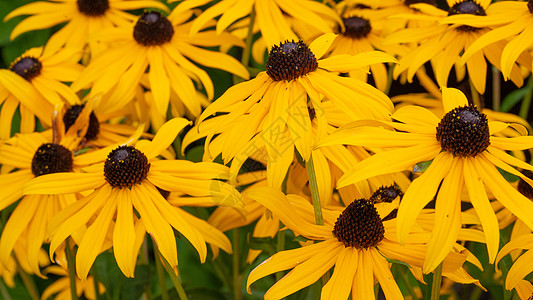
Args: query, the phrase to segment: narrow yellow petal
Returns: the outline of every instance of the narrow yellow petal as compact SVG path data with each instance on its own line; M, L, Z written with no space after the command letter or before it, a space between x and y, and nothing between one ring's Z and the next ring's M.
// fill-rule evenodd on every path
M370 249L369 253L372 259L374 268L373 269L374 274L379 283L381 288L385 295L386 299L402 299L403 297L401 292L392 274L390 269L389 264L384 257L379 254L379 252L374 250L375 249Z
M97 256L103 249L103 245L107 235L109 228L114 216L117 206L117 200L118 192L114 190L109 197L105 199L105 203L93 224L90 225L78 247L76 258L76 271L79 278L85 280Z
M449 112L455 108L468 105L468 101L466 97L460 90L453 88L449 88L443 87L442 90L442 95L443 95L442 99L445 112Z
M333 274L329 281L323 286L321 294L321 299L327 300L329 299L333 300L340 299L348 299L350 294L359 259L359 251L351 247L343 248L338 255Z
M455 158L448 174L444 179L437 195L435 211L435 219L434 226L430 240L428 243L428 249L423 269L424 273L428 273L434 270L444 259L452 249L456 242L461 226L461 214L460 201L464 183L463 168L463 159Z
M59 173L54 173L40 176L28 182L23 188L23 194L64 194L81 192L97 188L105 183L105 179L102 173L82 173L63 172Z
M134 276L135 266L137 256L135 250L136 233L134 227L134 222L133 218L134 214L132 204L130 191L126 189L122 189L118 191L117 202L117 215L113 233L113 249L115 258L118 266L126 277L131 278Z
M373 264L372 259L369 252L373 250L369 250L361 249L359 255L359 260L357 266L357 270L355 275L353 279L352 290L352 299L375 299L374 287Z
M506 289L509 290L513 289L516 285L530 273L531 273L531 266L533 263L533 251L529 250L520 256L513 264L513 265L507 274L505 285Z
M337 260L338 253L345 247L342 244L337 242L332 248L326 249L324 253L313 256L294 267L295 268L286 275L267 291L265 295L265 299L281 299L297 291L314 283L326 272L334 265Z
M473 164L474 162L469 159L464 159L464 174L465 182L471 202L475 209L481 221L482 226L485 233L487 246L489 257L489 262L494 263L499 247L499 227L497 218L493 210L482 182L479 177Z

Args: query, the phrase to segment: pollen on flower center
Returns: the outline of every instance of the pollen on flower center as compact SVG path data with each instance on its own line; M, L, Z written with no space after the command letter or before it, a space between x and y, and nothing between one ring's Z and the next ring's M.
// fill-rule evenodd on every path
M442 149L451 153L455 156L466 157L473 157L482 152L490 145L490 134L486 115L480 112L473 106L465 106L456 108L448 112L441 120L436 129L436 139L440 142Z
M68 172L72 171L73 167L73 163L72 152L67 149L59 144L49 143L45 143L40 146L36 151L32 159L32 173L37 177L43 175L54 173L63 172Z
M347 206L335 223L333 231L334 236L347 247L352 247L358 249L363 249L376 246L384 237L384 228L383 223L373 203L365 199L357 199Z
M303 41L294 42L294 40L290 42L286 41L278 46L274 45L270 51L269 56L266 66L266 72L273 80L278 81L284 80L289 81L293 80L317 69L318 65L317 61L314 55Z
M65 131L67 131L75 122L82 111L85 105L83 104L81 105L73 105L68 109L63 117L63 121L65 125ZM99 132L99 122L93 111L90 113L89 120L89 125L85 137L88 140L94 140Z
M42 66L41 62L37 59L32 57L23 57L11 64L10 69L12 71L29 81L41 73Z
M109 1L107 0L77 0L78 11L85 15L90 16L99 16L104 15L107 10L109 9Z
M482 6L481 6L474 1L470 0L465 0L455 4L449 9L448 16L459 14L471 14L481 16L486 16L486 13ZM460 31L475 31L480 28L473 27L466 25L462 25L456 28L456 29Z
M360 39L365 37L369 34L371 30L371 26L369 20L356 16L347 18L343 18L343 21L345 28L343 35L355 39Z
M174 29L171 23L165 16L161 15L161 13L153 11L154 12L145 12L139 19L135 25L133 35L135 40L141 45L148 46L161 45L170 41L174 33Z
M111 151L106 160L104 166L104 175L106 180L112 187L121 188L130 188L135 184L139 183L146 178L150 167L147 157L142 152L131 146L122 145Z

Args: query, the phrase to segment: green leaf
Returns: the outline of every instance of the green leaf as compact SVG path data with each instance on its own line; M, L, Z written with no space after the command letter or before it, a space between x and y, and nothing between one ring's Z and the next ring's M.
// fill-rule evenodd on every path
M266 251L268 253L274 253L276 252L275 243L273 239L274 238L268 237L258 238L249 236L249 240L248 245L250 249Z
M124 282L122 290L120 299L139 299L142 295L144 291L146 286L150 283L150 271L148 265L137 265L135 269L135 278L130 278L124 279Z
M309 239L303 236L300 235L296 236L293 240L293 241L298 242L305 242L309 240Z
M417 173L426 171L428 167L429 167L433 160L428 160L430 161L421 162L415 165L413 171L413 172Z
M520 178L517 176L508 172L497 167L498 170L503 177L509 182L515 182L519 180Z
M509 93L503 100L501 106L500 111L505 112L507 112L511 110L519 101L523 99L526 94L532 90L533 86L529 85L527 85L522 88L518 89L517 89Z
M51 30L49 29L43 29L45 30L40 30L28 32L23 34L18 37L12 42L2 47L1 52L4 64L8 67L13 61L27 50L33 47L39 47L45 45L49 38Z

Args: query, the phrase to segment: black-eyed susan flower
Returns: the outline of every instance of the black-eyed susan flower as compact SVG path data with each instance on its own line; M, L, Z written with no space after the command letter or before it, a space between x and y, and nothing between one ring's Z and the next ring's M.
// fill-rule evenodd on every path
M48 46L42 47L32 48L26 51L20 56L10 65L9 69L31 83L40 94L48 101L54 105L56 105L65 101L72 104L78 102L78 97L71 88L63 83L69 83L79 76L83 66L77 63L75 57L76 51L72 49L65 49L55 50Z
M41 276L39 265L39 252L43 244L49 242L46 228L53 217L63 208L77 200L76 195L72 194L58 195L40 194L23 196L22 191L23 185L36 177L59 172L69 172L80 168L73 156L72 152L81 140L76 134L77 129L81 121L72 126L70 131L65 134L60 141L54 141L52 131L47 131L42 133L20 134L6 141L0 148L0 163L15 168L13 172L0 175L0 182L4 188L0 196L0 209L3 209L20 199L13 212L8 219L0 238L0 263L8 265L12 252L18 241L22 240L26 241L24 249L31 272Z
M244 197L249 197L261 203L279 217L282 222L297 234L317 242L300 248L278 252L255 268L250 274L247 281L248 291L251 284L261 278L279 271L293 269L269 289L265 295L265 299L281 299L315 282L330 269L334 267L333 275L322 288L321 299L348 299L351 291L353 299L375 299L374 283L378 281L387 299L403 299L402 294L390 270L390 265L387 259L397 260L415 266L421 266L426 250L426 242L429 236L426 231L416 231L417 238L406 241L404 245L400 245L395 234L396 221L394 218L384 221L382 216L388 216L398 204L397 198L392 203L384 202L374 204L366 199L356 199L345 208L323 209L324 226L313 225L313 208L306 200L294 195L285 195L278 191L264 187L243 192ZM444 268L446 273L460 269L467 255L448 251ZM295 213L297 209L302 215Z
M500 60L504 45L503 41L489 45L465 61L463 65L459 64L460 60L460 54L466 49L478 38L490 30L486 26L476 27L465 25L459 23L445 24L439 22L447 17L459 14L482 15L489 15L494 12L490 7L491 0L483 0L478 2L470 0L448 0L449 10L445 11L424 3L415 4L411 6L421 11L424 15L416 14L396 16L401 18L412 19L433 20L433 24L420 28L409 28L392 33L385 38L384 44L411 43L419 44L414 50L402 56L399 61L398 67L394 69L394 75L396 79L402 72L407 71L407 79L411 80L417 71L428 61L432 62L436 79L440 86L447 86L448 79L451 69L455 65L456 76L458 81L462 80L467 72L470 79L477 91L482 94L485 92L487 65L486 60L499 69L501 69ZM510 74L511 79L518 87L524 83L518 66L514 65Z
M382 43L381 33L385 24L384 18L371 13L371 10L353 9L348 9L342 16L343 26L338 26L337 29L338 34L331 46L328 56L343 54L354 55L363 52L377 50L381 50L393 54L400 50L392 48L388 50ZM383 91L387 88L388 78L386 65L380 63L370 65L370 69L372 73L372 77L377 88ZM355 76L365 82L369 74L367 70L355 70L350 72L350 76Z
M2 105L0 109L0 139L5 140L11 136L13 115L19 107L21 117L20 128L20 132L25 133L32 133L35 129L35 117L37 117L42 124L47 127L51 125L53 109L53 105L42 96L30 83L20 76L10 70L4 69L0 69L0 105Z
M468 26L485 27L490 26L491 30L478 37L466 50L461 58L462 62L466 61L478 53L489 45L495 43L505 46L501 55L501 68L502 74L506 80L510 78L515 62L519 61L523 65L531 70L531 59L530 55L524 52L532 45L528 37L531 33L530 25L533 23L533 3L530 1L499 1L490 6L494 13L490 15L482 16L454 15L447 18L441 21L447 23L452 22Z
M192 34L196 33L217 16L221 16L220 20L216 23L216 30L219 34L225 30L239 19L250 15L253 9L255 12L255 23L258 26L267 49L287 39L299 39L292 27L292 23L286 19L292 18L300 23L304 23L319 34L333 32L334 26L341 23L340 19L333 9L322 3L310 0L297 0L288 2L280 0L252 0L248 1L238 0L223 0L210 7L197 17L190 29ZM211 0L187 0L179 4L174 10L177 14L214 1Z
M27 4L16 9L11 12L5 17L4 22L18 16L27 15L31 15L20 22L12 31L10 38L14 39L21 34L29 31L49 28L66 22L65 26L55 33L50 39L48 43L48 47L56 51L61 47L65 46L80 51L84 49L88 42L88 37L95 32L105 29L110 29L116 26L124 25L137 18L125 11L130 10L148 8L157 8L168 12L166 5L159 1L149 0L60 0L58 1L39 1ZM95 54L104 48L102 44L91 43L91 53Z
M162 126L151 142L142 140L132 145L120 145L109 152L109 147L79 156L79 160L99 162L87 167L83 173L57 173L39 177L25 186L24 190L25 194L66 194L89 191L87 196L61 211L49 227L52 236L50 248L50 255L54 253L64 240L80 228L87 225L87 230L80 241L76 256L76 268L78 276L82 279L86 277L96 257L102 250L107 234L112 230L112 245L117 264L127 277L133 277L138 249L136 242L139 238L138 228L145 228L155 241L162 255L173 267L177 266L177 250L173 228L177 230L192 243L199 253L201 261L205 261L207 252L205 243L206 239L196 227L198 222L185 211L169 204L159 190L182 193L195 197L210 197L213 202L225 205L239 205L241 196L234 187L222 181L228 179L227 167L213 163L198 165L188 161L172 160L158 160L157 156L167 149L181 130L190 123L187 119L176 118L169 121ZM134 209L139 215L138 221Z
M192 115L197 116L201 110L201 103L198 99L194 81L198 81L204 87L209 99L212 99L214 91L212 82L208 74L193 63L224 70L247 79L249 74L245 67L234 58L224 53L207 50L200 47L215 47L221 44L243 45L242 41L226 33L217 37L213 31L201 32L191 38L188 33L191 23L186 21L192 16L190 11L179 14L173 14L168 17L156 11L147 11L134 22L101 32L94 37L97 41L114 43L114 45L94 58L71 87L75 90L91 88L90 95L94 96L103 95L101 103L97 105L109 111L118 110L133 99L135 91L148 67L148 84L152 93L154 104L160 115L166 116L171 92L174 91Z
M221 153L224 161L228 162L238 156L238 161L233 160L232 168L238 170L248 157L258 150L266 147L268 156L267 169L269 184L275 187L280 187L287 170L294 158L294 147L305 161L308 161L314 144L313 132L320 136L326 134L328 124L320 104L325 96L354 120L364 118L389 119L392 107L390 100L385 94L358 79L339 76L332 72L346 72L360 68L365 68L372 63L394 62L390 55L377 51L367 52L356 55L338 55L322 59L336 35L332 33L319 37L309 47L301 41L287 41L272 48L266 66L267 70L258 74L256 78L237 84L229 89L203 112L195 129L190 132L195 138L185 138L190 142L203 136L207 136L206 148L207 156L213 158ZM224 113L211 119L206 119L216 113ZM216 143L216 149L209 148L211 143Z
M533 203L514 188L499 172L498 168L519 176L529 184L533 182L511 166L532 170L532 166L506 153L509 150L523 150L533 147L533 138L529 136L522 136L510 138L494 136L499 132L507 128L508 124L496 121L488 121L486 116L468 103L467 99L459 90L443 87L443 103L446 114L440 119L428 110L415 106L407 106L399 109L391 116L397 122L382 122L383 125L392 127L402 132L395 132L384 128L368 127L358 127L339 132L323 143L338 142L387 149L357 164L338 181L338 188L376 175L412 169L414 165L420 162L433 160L428 169L408 187L398 212L398 236L401 241L405 241L409 230L423 208L436 196L434 229L428 247L428 252L424 267L424 272L430 272L439 264L455 242L461 227L461 195L465 185L467 189L469 198L481 222L486 240L490 261L494 262L499 244L499 230L498 221L487 196L487 188L497 200L531 228L533 228L533 219L528 212L533 208Z

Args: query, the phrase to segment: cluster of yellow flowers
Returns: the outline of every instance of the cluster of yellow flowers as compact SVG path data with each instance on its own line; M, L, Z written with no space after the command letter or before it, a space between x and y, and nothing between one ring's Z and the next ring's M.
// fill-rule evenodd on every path
M139 297L169 299L168 277L180 299L186 299L193 286L208 287L199 275L189 287L182 266L209 264L221 283L213 289L217 297L281 299L294 293L314 299L374 299L381 294L388 299L439 299L440 295L459 298L455 283L466 284L461 293L484 291L502 299L532 298L533 233L533 135L527 114L533 93L532 68L533 1L449 0L445 1L375 0L220 0L54 0L31 2L6 13L4 21L20 18L9 38L22 40L29 31L54 28L43 46L29 49L0 72L0 276L0 293L5 299L21 284L32 299L116 298L122 292L118 282L102 279L100 262L111 252L122 277L138 278L139 266L155 265L159 287L151 286L149 274ZM177 263L185 238L200 259ZM523 97L521 115L504 112L520 101ZM509 80L516 92L502 92L502 81ZM217 77L230 78L231 84L221 84ZM224 232L233 231L231 240Z

